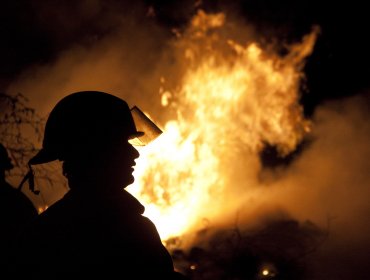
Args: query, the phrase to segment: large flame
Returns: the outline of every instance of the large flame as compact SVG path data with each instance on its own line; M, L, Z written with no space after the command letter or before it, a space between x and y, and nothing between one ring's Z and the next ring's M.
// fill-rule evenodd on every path
M154 221L163 240L186 233L197 227L205 219L211 219L219 214L222 209L224 195L229 183L230 170L238 165L235 161L242 150L255 156L266 143L277 147L283 155L292 152L309 130L309 121L304 118L299 101L299 91L304 60L311 52L317 35L316 30L304 37L301 43L291 46L289 53L283 56L262 49L257 43L251 42L244 45L222 37L220 32L225 23L225 14L206 14L201 11L194 18L188 30L180 36L178 46L183 52L183 58L187 67L180 86L174 90L162 91L162 105L169 110L176 110L176 117L169 120L163 127L164 133L150 145L140 150L141 155L134 173L136 182L127 189L135 195L146 205L146 215Z

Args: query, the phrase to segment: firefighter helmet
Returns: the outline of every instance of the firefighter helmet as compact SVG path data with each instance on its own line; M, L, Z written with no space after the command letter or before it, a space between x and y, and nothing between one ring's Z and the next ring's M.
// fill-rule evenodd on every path
M104 92L96 91L83 91L70 94L59 101L50 113L46 123L42 148L29 162L30 165L41 164L56 160L65 160L82 152L88 152L101 145L109 145L109 141L119 137L128 140L132 138L143 136L144 132L138 131L129 107L125 101L113 95Z

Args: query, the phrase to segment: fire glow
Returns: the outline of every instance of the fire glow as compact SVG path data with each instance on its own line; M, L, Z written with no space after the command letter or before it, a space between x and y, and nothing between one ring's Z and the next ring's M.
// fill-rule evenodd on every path
M183 234L199 227L204 219L213 219L223 211L225 195L230 183L230 169L239 168L238 159L241 153L256 157L266 143L275 146L283 156L296 148L310 128L310 122L304 118L299 99L299 89L302 78L302 69L305 59L312 51L317 35L316 30L304 37L301 42L290 47L287 55L282 56L263 49L255 42L242 45L234 40L226 39L221 31L226 22L225 14L206 14L200 11L194 18L189 27L178 39L180 43L178 47L182 50L184 62L187 67L179 87L172 90L164 90L166 79L162 78L163 86L160 90L164 110L176 110L176 117L167 121L163 127L164 133L147 147L141 148L134 174L137 181L127 189L141 200L146 207L145 215L154 221L163 240Z

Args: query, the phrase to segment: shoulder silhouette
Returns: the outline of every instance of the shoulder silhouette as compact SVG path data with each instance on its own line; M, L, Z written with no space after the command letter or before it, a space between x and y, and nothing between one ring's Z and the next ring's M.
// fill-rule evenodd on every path
M0 244L1 248L0 252L1 260L1 264L4 265L10 260L11 246L16 237L31 220L37 216L37 211L33 204L25 194L11 185L6 181L5 172L13 168L13 165L5 147L0 143L0 222L1 226L0 235Z
M145 131L138 131L131 110L125 101L108 93L93 91L84 91L70 94L58 102L51 112L46 123L42 150L29 161L30 166L58 160L63 162L63 173L67 178L70 189L65 196L42 213L22 234L16 252L22 255L24 261L33 266L32 270L35 275L52 275L57 272L60 277L70 275L88 277L103 275L107 280L111 276L126 279L182 279L180 274L175 273L171 256L162 243L156 228L152 221L142 215L145 211L144 207L139 201L126 191L125 187L134 182L133 171L135 160L139 155L138 151L129 143L130 139L139 138L145 135Z

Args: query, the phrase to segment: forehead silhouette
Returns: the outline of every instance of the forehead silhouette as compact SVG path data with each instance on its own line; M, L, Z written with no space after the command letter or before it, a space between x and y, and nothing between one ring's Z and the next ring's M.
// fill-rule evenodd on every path
M36 164L51 161L56 159L63 160L71 154L77 151L93 147L97 148L101 145L107 145L116 139L127 139L138 134L135 124L128 105L125 101L113 95L104 92L94 91L82 91L73 93L65 97L58 102L51 112L46 123L43 143L43 147L39 154L31 160L30 164Z

